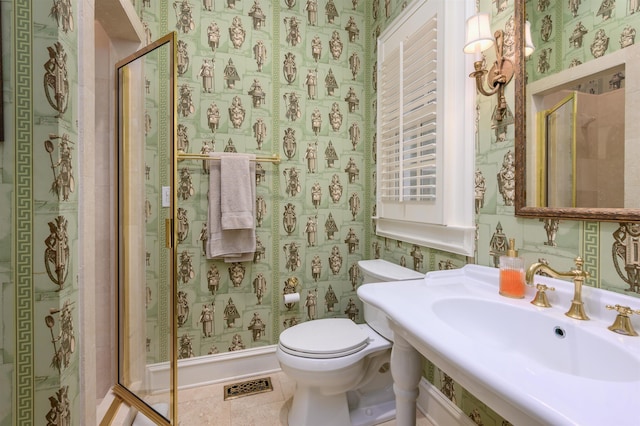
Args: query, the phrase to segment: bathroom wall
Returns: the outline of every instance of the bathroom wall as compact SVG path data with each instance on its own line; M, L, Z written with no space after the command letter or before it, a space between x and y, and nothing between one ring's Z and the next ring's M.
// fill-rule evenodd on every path
M336 1L330 14L324 2L319 2L317 14L306 11L311 2L217 1L209 2L172 2L168 8L155 2L136 3L136 8L153 41L167 31L177 31L179 51L187 54L178 60L178 95L179 99L178 144L185 152L222 151L233 145L236 151L264 155L278 154L283 160L279 166L261 161L262 174L257 176L257 195L261 203L257 232L261 253L251 262L232 264L207 259L203 252L209 179L201 161L185 160L178 165L178 192L181 221L178 248L178 289L181 301L179 327L180 357L189 357L275 344L282 329L313 317L344 316L350 301L357 303L351 311L358 322L363 318L354 290L360 281L355 263L365 257L366 243L365 217L369 216L370 202L364 194L368 175L364 160L371 155L370 134L364 119L368 106L365 83L372 75L364 52L371 39L366 32L366 3ZM165 361L157 335L150 335L147 362ZM301 294L301 301L288 307L281 302L285 284ZM202 320L203 310L214 308L213 332L209 335ZM220 36L218 46L208 42L208 31L217 25ZM212 86L205 85L201 74L210 65L213 69ZM209 124L208 112L215 108L220 112L218 125ZM229 111L234 102L239 105L241 119L234 122ZM249 92L256 83L265 96L254 100ZM321 118L319 129L313 129L311 119L315 111ZM316 300L315 310L305 307L308 298ZM265 134L258 139L255 130L264 124ZM248 329L255 318L265 326ZM256 57L259 48L266 52L259 64ZM311 199L318 187L321 194L317 203ZM340 118L332 123L328 113L334 111ZM312 264L319 264L319 274L312 274ZM313 55L312 46L320 46L317 58ZM234 66L237 80L225 78L234 75L230 66ZM237 316L230 314L229 305L234 305ZM351 40L347 26L355 28ZM153 323L153 312L149 312L148 323ZM351 105L345 100L352 90ZM232 30L238 35L234 45Z
M79 293L78 246L79 212L78 191L82 184L77 161L81 143L78 126L79 108L77 101L78 75L78 26L77 9L50 14L50 8L34 7L27 1L2 1L3 82L4 86L5 138L0 151L2 199L0 233L0 269L2 322L0 340L0 425L27 424L32 418L43 424L45 419L68 414L69 407L77 404L80 380L79 353L82 343L78 331ZM75 25L70 24L69 16L75 16Z

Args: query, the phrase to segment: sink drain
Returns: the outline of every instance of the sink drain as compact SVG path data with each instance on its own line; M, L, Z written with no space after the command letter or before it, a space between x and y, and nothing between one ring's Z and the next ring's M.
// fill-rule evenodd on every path
M556 336L557 337L562 339L566 337L566 332L562 327L558 326L557 325L554 329L554 333Z
M274 390L273 389L272 382L270 377L266 377L233 384L224 386L224 400L232 399L247 396L253 395Z

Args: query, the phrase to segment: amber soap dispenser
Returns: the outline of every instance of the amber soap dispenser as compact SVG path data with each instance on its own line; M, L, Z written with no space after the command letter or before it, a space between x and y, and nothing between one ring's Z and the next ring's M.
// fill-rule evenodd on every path
M524 259L518 256L518 253L515 249L515 239L509 239L509 247L506 255L501 256L499 260L500 273L499 278L499 294L506 297L517 298L523 298L525 293L525 282Z

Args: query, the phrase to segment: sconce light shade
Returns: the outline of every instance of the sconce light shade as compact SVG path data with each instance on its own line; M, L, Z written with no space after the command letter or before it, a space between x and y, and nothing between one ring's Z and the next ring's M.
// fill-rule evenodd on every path
M531 31L531 23L528 21L526 21L525 26L525 46L524 51L525 57L529 56L535 51L535 47L532 40Z
M464 50L465 53L472 53L481 52L493 46L495 41L490 28L490 18L488 13L479 13L467 19L466 24L466 36Z

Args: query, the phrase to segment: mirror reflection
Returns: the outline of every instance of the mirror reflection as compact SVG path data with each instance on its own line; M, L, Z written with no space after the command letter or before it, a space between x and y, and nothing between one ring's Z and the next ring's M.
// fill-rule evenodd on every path
M638 137L640 125L634 103L640 88L640 47L635 42L635 28L640 27L640 15L624 4L617 4L602 14L597 4L574 2L528 2L515 2L516 36L520 47L516 54L515 117L517 184L515 203L517 216L621 221L626 220L640 220L640 184L633 161L640 153ZM531 22L531 35L537 51L525 60L523 47L525 19Z
M541 103L543 110L538 113L536 123L539 130L536 142L538 153L539 190L536 205L543 207L556 207L619 208L626 207L624 198L625 186L624 159L625 151L624 68L620 67L597 76L591 76L542 96Z

